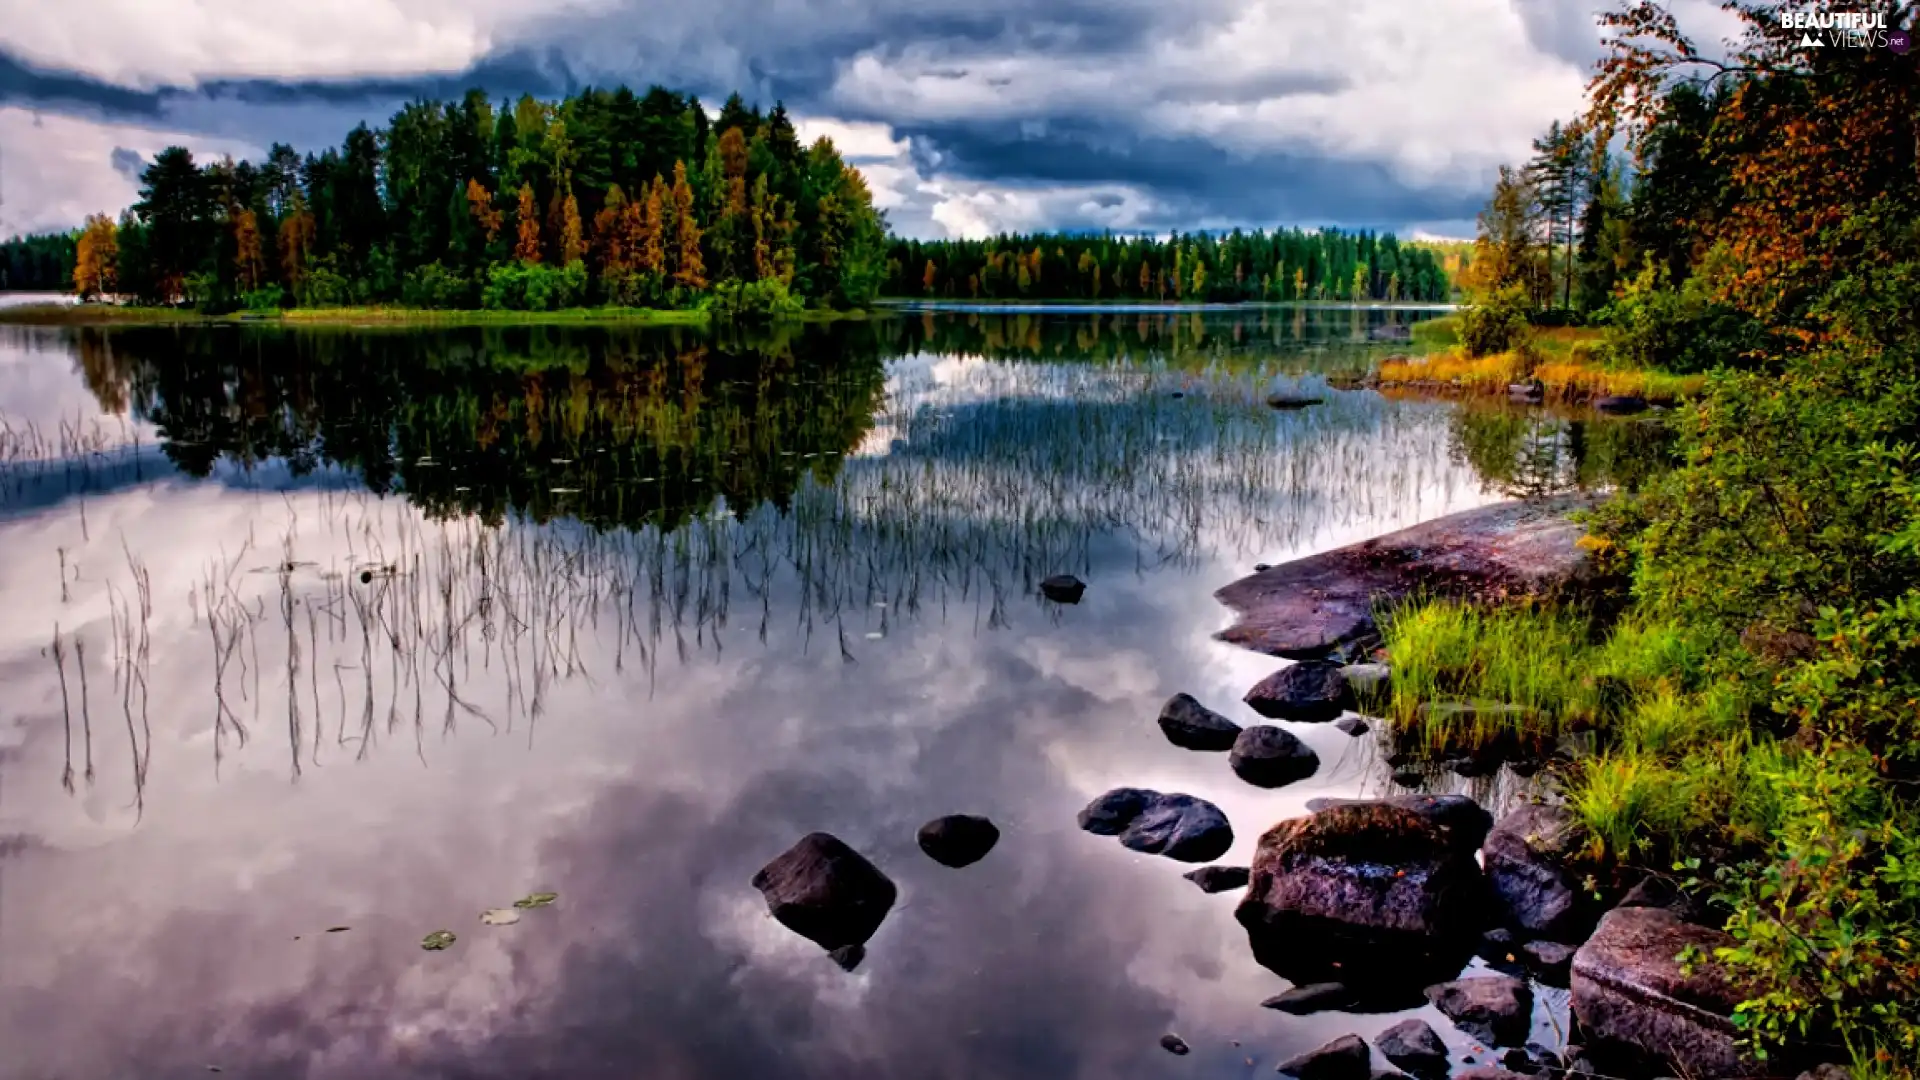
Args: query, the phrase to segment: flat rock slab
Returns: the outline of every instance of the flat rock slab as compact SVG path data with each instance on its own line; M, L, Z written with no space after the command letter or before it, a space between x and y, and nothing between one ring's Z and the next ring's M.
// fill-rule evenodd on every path
M1239 617L1218 639L1287 659L1313 659L1351 648L1378 635L1373 614L1378 606L1419 594L1487 598L1548 593L1581 575L1590 563L1576 542L1585 532L1568 515L1593 503L1588 497L1568 496L1545 500L1508 502L1451 515L1367 541L1276 566L1229 584L1215 595Z

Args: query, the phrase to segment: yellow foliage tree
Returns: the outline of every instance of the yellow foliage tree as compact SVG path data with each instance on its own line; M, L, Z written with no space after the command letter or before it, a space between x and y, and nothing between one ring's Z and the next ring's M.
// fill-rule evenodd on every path
M515 258L522 263L535 264L541 262L539 217L534 192L530 184L523 184L518 193L517 206L517 240L514 253Z
M482 231L489 246L495 241L503 224L503 213L493 205L492 193L476 179L470 179L466 191L470 212Z
M102 213L87 217L84 230L77 244L74 277L75 290L83 300L112 293L116 284L116 267L118 255L117 227L111 218Z
M676 284L691 290L702 289L707 285L701 246L702 231L695 218L693 193L688 179L684 162L676 161L672 194L674 207L673 228L675 243L675 261L673 279Z

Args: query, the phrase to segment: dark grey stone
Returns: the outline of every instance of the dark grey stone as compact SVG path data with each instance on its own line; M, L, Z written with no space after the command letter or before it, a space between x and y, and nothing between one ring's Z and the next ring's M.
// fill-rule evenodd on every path
M1312 776L1318 769L1319 759L1313 750L1292 734L1278 727L1259 725L1241 731L1234 742L1229 759L1229 764L1234 773L1249 784L1265 788L1277 788Z

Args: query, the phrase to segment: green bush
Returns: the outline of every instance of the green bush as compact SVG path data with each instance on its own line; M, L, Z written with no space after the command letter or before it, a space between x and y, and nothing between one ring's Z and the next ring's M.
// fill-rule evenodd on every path
M1459 340L1470 356L1483 356L1512 351L1526 351L1532 342L1532 330L1529 318L1531 307L1524 289L1518 285L1510 285L1496 291L1482 303L1468 308L1461 313L1458 329Z
M578 306L586 295L587 271L582 261L576 260L562 268L545 264L507 263L492 266L482 293L482 307L495 310L549 311Z
M1689 374L1707 371L1721 365L1748 363L1767 344L1759 322L1735 309L1708 301L1702 277L1691 277L1677 290L1670 286L1666 268L1649 263L1617 296L1599 317L1612 326L1603 350L1603 358L1611 364Z
M772 278L743 283L737 279L728 279L716 283L703 305L716 319L732 322L769 322L801 313L805 308L800 299L792 295L781 281Z
M354 296L351 285L347 279L335 269L332 258L315 259L307 269L296 290L296 297L302 307L342 306L353 302Z
M401 291L402 302L411 307L434 309L462 309L472 306L473 286L469 279L451 271L437 261L426 264L407 273Z

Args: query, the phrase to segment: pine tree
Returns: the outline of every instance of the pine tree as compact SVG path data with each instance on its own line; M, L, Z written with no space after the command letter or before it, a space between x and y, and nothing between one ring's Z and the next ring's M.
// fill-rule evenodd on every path
M262 239L254 210L244 209L233 215L233 224L235 248L235 276L243 292L252 292L259 289L265 277L265 264L262 249Z
M308 208L303 196L297 189L291 198L290 211L280 224L277 244L286 287L297 296L301 296L318 230L316 217Z

